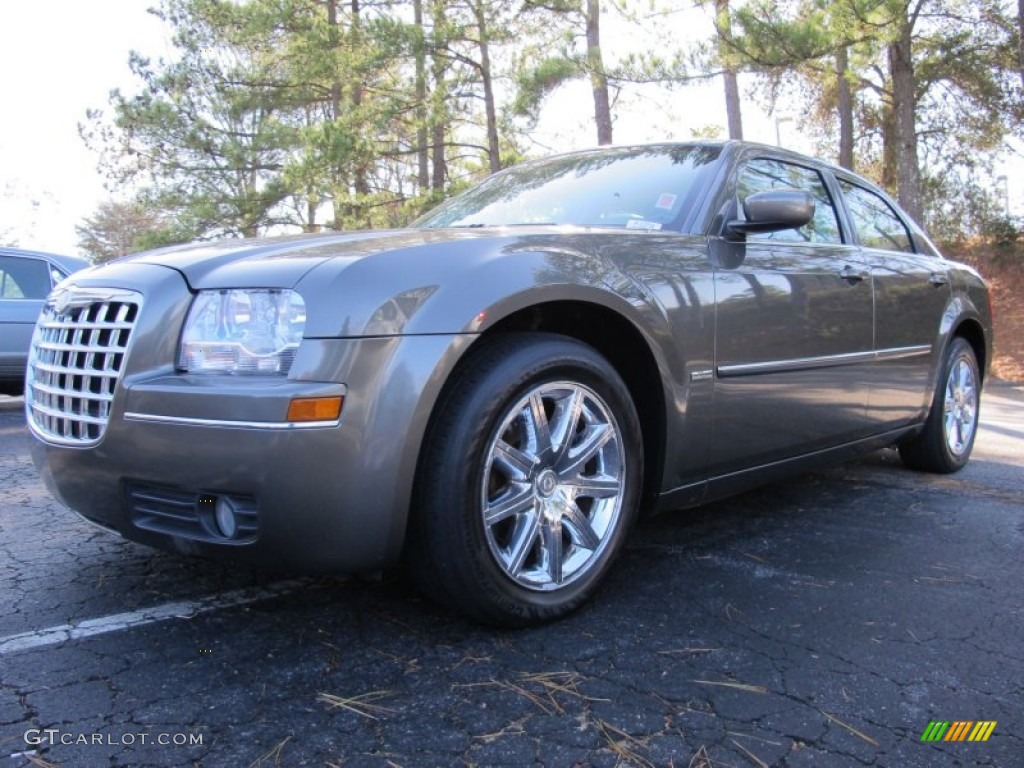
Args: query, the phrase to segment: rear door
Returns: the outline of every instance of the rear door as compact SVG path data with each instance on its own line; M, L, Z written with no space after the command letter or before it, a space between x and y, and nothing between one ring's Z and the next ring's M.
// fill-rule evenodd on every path
M808 191L817 203L814 219L804 228L748 237L737 258L716 266L716 358L711 473L715 475L765 464L853 440L867 431L866 404L872 354L873 330L872 286L868 270L856 245L844 242L834 201L818 169L769 157L750 160L739 170L735 185L739 206L748 194L776 188L794 188Z
M920 419L929 407L933 367L939 359L942 318L951 298L951 288L945 263L941 258L925 253L917 252L910 228L892 205L875 191L840 178L838 184L865 261L871 269L875 292L876 331L875 348L877 359L870 386L868 414L877 431L900 426Z

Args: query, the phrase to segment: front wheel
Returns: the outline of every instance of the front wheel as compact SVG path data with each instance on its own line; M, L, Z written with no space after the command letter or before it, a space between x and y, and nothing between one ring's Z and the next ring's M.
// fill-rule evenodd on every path
M937 390L923 430L913 437L903 441L899 446L900 455L904 465L916 470L940 473L953 473L967 464L972 450L977 430L979 414L981 382L977 360L973 349L967 341L958 337L953 340L944 356Z
M620 548L636 512L642 478L642 445L637 415L627 388L613 367L592 348L569 338L546 334L515 334L487 340L461 364L433 422L421 455L408 549L413 573L428 594L484 623L521 627L555 619L575 609L591 595Z

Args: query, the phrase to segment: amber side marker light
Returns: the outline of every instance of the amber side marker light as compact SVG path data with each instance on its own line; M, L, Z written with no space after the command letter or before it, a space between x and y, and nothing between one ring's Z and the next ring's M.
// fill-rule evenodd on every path
M294 422L335 421L339 419L342 408L344 398L340 396L332 397L306 398L296 398L290 402L287 414L287 421Z

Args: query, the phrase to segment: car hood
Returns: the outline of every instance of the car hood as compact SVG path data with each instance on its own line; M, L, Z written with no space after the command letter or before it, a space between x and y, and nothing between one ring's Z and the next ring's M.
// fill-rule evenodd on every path
M293 287L311 270L328 260L354 261L384 252L479 237L481 232L464 230L425 230L405 229L305 235L245 240L230 240L171 247L128 257L125 261L164 266L181 272L194 290L239 287Z

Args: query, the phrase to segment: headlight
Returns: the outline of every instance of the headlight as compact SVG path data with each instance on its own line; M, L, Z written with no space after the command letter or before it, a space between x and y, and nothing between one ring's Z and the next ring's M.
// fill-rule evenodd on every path
M193 373L270 374L287 375L303 333L306 317L304 300L292 290L270 289L233 289L226 290L200 291L194 299L186 321L178 356L178 368Z

